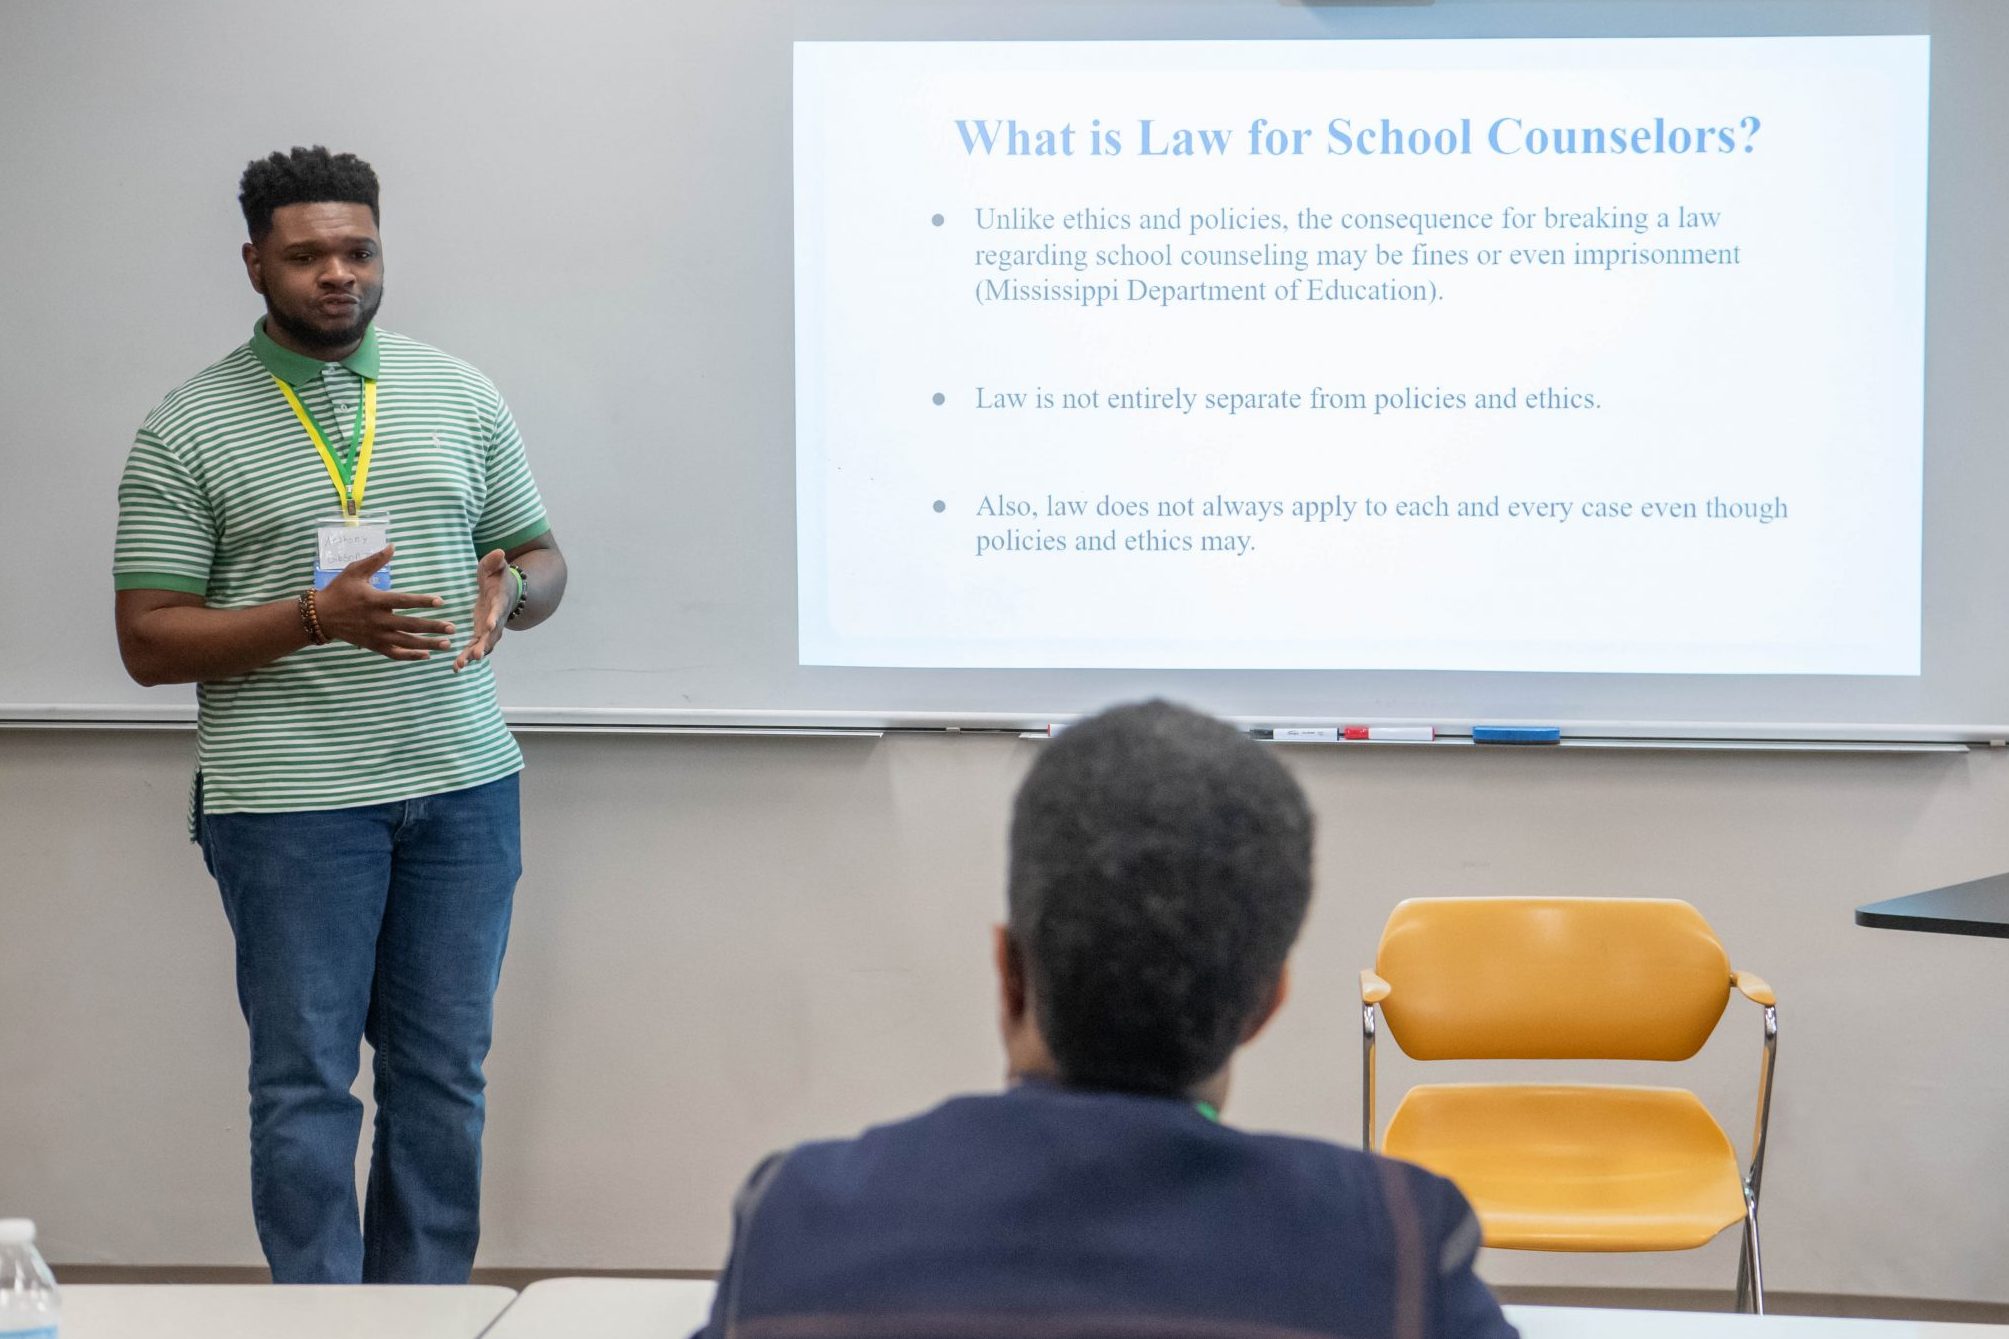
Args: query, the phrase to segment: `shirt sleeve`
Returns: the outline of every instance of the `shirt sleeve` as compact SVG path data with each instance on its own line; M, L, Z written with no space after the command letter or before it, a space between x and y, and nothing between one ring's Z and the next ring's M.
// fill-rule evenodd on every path
M1431 1175L1436 1247L1437 1303L1435 1310L1435 1332L1439 1339L1519 1339L1518 1333L1505 1317L1496 1298L1475 1270L1476 1255L1483 1239L1479 1221L1462 1193L1450 1181Z
M529 467L523 443L508 407L498 394L494 399L492 423L486 457L487 472L484 507L473 534L477 554L497 549L509 550L538 537L550 529L539 492Z
M216 532L208 497L181 457L159 437L142 428L126 461L118 492L119 511L113 564L115 589L163 589L199 595L206 594L216 546Z
M761 1200L788 1155L783 1151L770 1154L751 1173L736 1196L733 1207L733 1237L727 1260L717 1282L712 1313L706 1326L692 1335L690 1339L725 1339L737 1322L743 1252L748 1248L753 1219Z

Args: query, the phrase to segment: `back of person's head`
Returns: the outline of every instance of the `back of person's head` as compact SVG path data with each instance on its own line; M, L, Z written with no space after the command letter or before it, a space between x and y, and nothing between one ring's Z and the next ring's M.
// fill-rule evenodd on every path
M1011 829L1008 936L1022 963L1033 1016L1064 1084L1165 1095L1183 1094L1219 1071L1269 1008L1309 901L1311 820L1302 791L1271 754L1222 722L1163 701L1112 709L1069 728L1044 749L1017 796Z

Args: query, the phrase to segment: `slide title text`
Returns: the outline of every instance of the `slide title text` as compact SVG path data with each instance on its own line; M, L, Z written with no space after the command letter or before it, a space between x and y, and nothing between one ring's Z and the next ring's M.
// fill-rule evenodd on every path
M1345 117L1330 119L1323 129L1277 125L1263 117L1252 118L1246 129L1170 125L1153 118L1139 119L1133 129L1092 119L1083 135L1072 121L1055 125L1024 122L1016 118L955 120L956 132L967 155L1036 158L1129 156L1154 158L1263 157L1410 157L1606 155L1724 155L1753 152L1763 122L1748 114L1731 124L1700 124L1659 116L1631 125L1543 126L1514 115L1495 118L1481 127L1469 116L1432 125L1407 125L1386 117L1361 123Z

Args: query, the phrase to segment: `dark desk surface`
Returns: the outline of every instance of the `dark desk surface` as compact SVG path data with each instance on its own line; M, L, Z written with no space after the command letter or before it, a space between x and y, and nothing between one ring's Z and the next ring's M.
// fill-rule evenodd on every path
M2009 873L1868 904L1857 908L1854 919L1858 925L1877 928L2009 938Z

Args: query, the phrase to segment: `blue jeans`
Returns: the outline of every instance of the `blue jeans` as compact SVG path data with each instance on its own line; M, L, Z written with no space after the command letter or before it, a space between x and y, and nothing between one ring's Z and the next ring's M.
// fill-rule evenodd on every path
M235 936L238 996L250 1033L251 1188L257 1231L275 1282L465 1284L478 1242L485 1060L491 1040L492 1010L520 865L518 782L514 775L482 786L394 803L328 811L202 815L197 834ZM363 1104L351 1094L364 1038L373 1046L376 1119L365 1207L359 1227L354 1172Z

